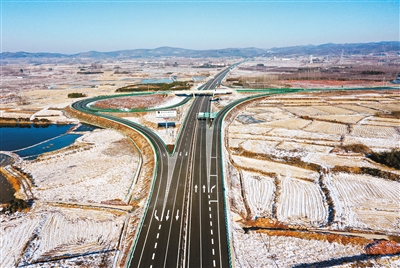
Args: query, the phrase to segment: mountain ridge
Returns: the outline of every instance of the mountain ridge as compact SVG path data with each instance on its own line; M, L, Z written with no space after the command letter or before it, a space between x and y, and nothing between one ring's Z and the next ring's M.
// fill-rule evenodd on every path
M382 41L380 42L358 43L347 43L341 44L329 43L318 45L305 45L282 47L275 47L267 49L253 47L241 48L230 48L216 49L198 50L164 46L152 49L134 49L111 51L107 52L91 51L70 54L43 52L27 52L23 51L15 52L1 52L1 60L10 59L23 59L21 58L34 59L44 58L85 59L120 59L149 58L166 57L191 57L195 58L208 57L216 58L223 57L245 57L268 56L311 55L322 55L333 54L340 55L342 51L346 54L362 54L396 52L400 54L400 41Z

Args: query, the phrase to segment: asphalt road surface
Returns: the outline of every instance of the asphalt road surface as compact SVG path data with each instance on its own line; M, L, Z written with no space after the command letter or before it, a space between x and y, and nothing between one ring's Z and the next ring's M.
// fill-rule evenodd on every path
M168 165L158 170L162 175L158 178L151 198L151 202L145 217L145 222L141 231L129 267L229 267L229 263L223 197L222 177L218 169L219 165L217 155L219 148L218 135L213 135L209 120L197 120L198 112L210 112L210 96L198 96L194 101L185 121L179 138L177 142L174 155L167 158ZM205 90L215 88L229 71L229 67L200 88Z

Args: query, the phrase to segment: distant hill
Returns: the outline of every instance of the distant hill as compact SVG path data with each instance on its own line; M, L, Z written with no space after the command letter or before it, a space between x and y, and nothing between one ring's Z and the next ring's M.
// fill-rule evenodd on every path
M251 47L252 48L234 48L203 50L197 50L169 47L161 47L153 49L142 49L124 50L109 52L104 52L92 51L74 54L48 53L11 52L5 52L1 53L1 60L22 59L42 59L46 58L71 59L91 59L95 60L112 59L156 58L161 57L190 57L194 58L211 57L217 58L220 57L250 57L274 55L278 56L309 55L326 55L330 54L339 55L343 52L346 54L362 54L395 52L400 53L400 41L383 41L385 42L365 43L337 44L330 43L319 45L313 45L297 46L263 49Z

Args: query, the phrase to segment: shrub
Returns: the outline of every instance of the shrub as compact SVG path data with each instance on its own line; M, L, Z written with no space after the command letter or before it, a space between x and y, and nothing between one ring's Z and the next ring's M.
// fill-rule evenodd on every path
M393 111L390 113L380 113L380 112L375 114L375 116L379 117L390 118L400 119L400 111Z
M389 167L392 167L396 169L400 170L400 150L396 149L392 149L390 152L374 153L370 154L369 157L370 158L376 162L383 164Z
M363 144L351 144L347 145L339 146L339 148L345 150L347 152L352 152L357 153L368 154L372 153L372 150L367 146Z
M24 200L16 198L14 198L7 204L1 212L4 213L8 212L9 213L14 213L17 211L21 211L25 209L30 208L31 206L32 201L28 201L28 202Z
M385 73L381 71L376 71L370 70L368 71L362 71L361 73L365 75L374 75L385 74Z
M66 96L68 96L68 98L77 98L86 97L86 94L80 93L70 93Z

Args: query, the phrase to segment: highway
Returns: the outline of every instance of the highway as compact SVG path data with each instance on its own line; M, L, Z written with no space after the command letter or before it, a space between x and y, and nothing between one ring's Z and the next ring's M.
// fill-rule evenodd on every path
M176 144L174 153L171 157L164 144L157 135L150 130L138 124L92 110L87 105L94 100L85 100L75 103L71 106L78 110L98 115L139 130L150 139L156 152L157 162L157 174L147 211L130 260L129 267L230 267L226 229L222 178L220 158L219 128L210 128L209 120L197 120L198 112L210 112L210 96L200 96L195 98L187 115L179 138ZM213 89L219 84L232 67L223 70L198 89L205 90Z

